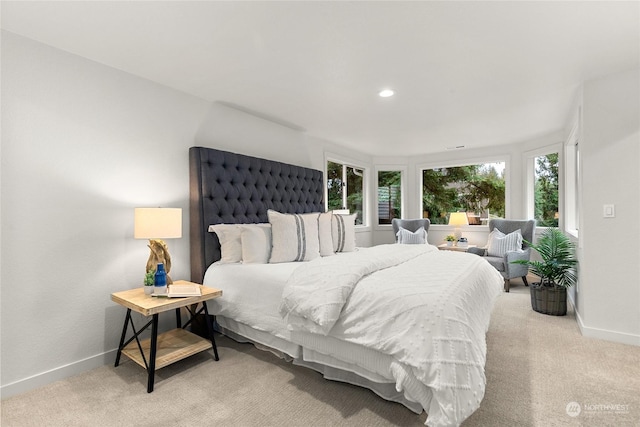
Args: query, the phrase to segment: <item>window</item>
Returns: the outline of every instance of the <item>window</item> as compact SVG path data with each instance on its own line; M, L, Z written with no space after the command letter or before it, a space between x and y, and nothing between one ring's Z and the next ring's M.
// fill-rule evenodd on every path
M384 225L391 224L393 218L402 218L402 171L398 170L379 170L377 174L378 175L377 186L377 197L378 225Z
M563 214L560 204L560 182L562 175L561 164L561 145L557 144L530 151L524 154L523 162L526 167L525 183L526 187L526 212L527 218L535 218L537 227L558 227L563 218Z
M343 209L347 209L352 213L357 213L356 221L356 225L363 225L365 216L364 207L364 196L365 192L364 181L364 168L357 167L353 165L345 164L329 160L327 163L327 210Z
M467 212L469 225L486 225L489 218L505 217L505 162L486 163L460 166L422 169L422 197L423 217L430 219L432 224L448 224L448 213L459 211Z
M565 145L565 159L564 163L565 171L565 178L566 182L564 195L566 218L565 226L567 231L578 238L579 222L580 168L580 158L578 125L576 125L572 131Z
M559 171L558 152L538 156L534 158L534 198L533 202L534 210L534 217L536 220L536 225L540 227L558 227L559 215L559 205L558 201L559 187Z

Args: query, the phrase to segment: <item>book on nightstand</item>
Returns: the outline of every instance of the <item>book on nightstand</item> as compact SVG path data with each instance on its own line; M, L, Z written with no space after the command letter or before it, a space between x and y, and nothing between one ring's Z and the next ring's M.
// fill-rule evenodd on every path
M173 284L168 286L168 290L167 293L163 293L157 294L155 293L151 296L158 297L165 297L172 298L185 297L200 296L202 295L201 290L199 285L195 284Z

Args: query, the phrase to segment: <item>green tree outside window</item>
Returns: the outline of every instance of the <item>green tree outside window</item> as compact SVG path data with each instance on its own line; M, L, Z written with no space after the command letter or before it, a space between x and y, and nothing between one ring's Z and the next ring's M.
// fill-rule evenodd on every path
M432 224L447 224L449 212L464 211L470 215L470 225L478 225L485 224L489 217L505 217L505 185L504 174L505 162L499 162L464 166L429 169L423 170L422 178L423 198L423 217L430 219Z

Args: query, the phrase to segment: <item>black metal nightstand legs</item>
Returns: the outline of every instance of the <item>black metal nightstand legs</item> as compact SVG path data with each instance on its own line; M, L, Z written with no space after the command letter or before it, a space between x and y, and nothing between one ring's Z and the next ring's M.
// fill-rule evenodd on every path
M214 359L219 362L219 358L213 330L212 321L210 318L207 307L206 301L202 302L205 315L205 322L207 325L208 332L212 343L212 347L214 352Z
M158 314L154 314L151 321L150 321L139 330L137 332L131 317L131 309L127 309L127 312L118 349L114 366L119 366L122 350L131 342L135 339L143 361L148 372L148 385L147 389L148 393L152 392L154 387L155 369L157 345L158 321ZM150 326L152 327L151 333L149 361L147 361L141 346L138 336ZM133 335L130 339L125 342L125 340L129 324L131 324Z
M129 321L130 321L131 313L131 309L127 309L127 313L125 319L122 332L121 337L118 348L114 367L118 367L123 348Z
M154 385L155 374L156 354L157 346L158 314L154 314L152 321L152 331L150 345L150 352L148 372L148 383L147 392L150 393L153 391Z
M127 313L125 319L115 361L115 367L119 366L120 361L123 351L131 342L135 340L139 351L141 360L135 359L139 364L142 363L147 370L148 376L147 393L153 392L154 387L156 363L158 344L158 327L159 313L153 314L150 320L141 328L137 330L134 324L131 314L131 309L127 309ZM178 329L184 329L190 324L199 313L204 312L209 336L214 354L214 358L217 362L219 359L217 348L215 341L214 332L208 312L206 302L202 300L202 307L196 311L197 303L187 308L191 315L189 320L183 325L181 323L180 308L175 310ZM146 356L139 338L141 333L149 328L151 326L151 336L149 342L149 349L148 360ZM130 324L133 335L128 339L125 338ZM206 347L200 349L199 352L207 348ZM202 343L207 343L203 339ZM124 354L129 355L129 353Z

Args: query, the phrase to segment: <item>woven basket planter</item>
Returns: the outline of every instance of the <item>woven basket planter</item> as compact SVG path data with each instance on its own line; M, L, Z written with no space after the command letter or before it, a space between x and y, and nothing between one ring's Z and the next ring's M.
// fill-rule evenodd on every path
M545 314L558 316L562 316L566 315L567 309L567 295L566 288L560 287L551 287L541 286L540 283L533 283L530 288L531 304L534 311Z

